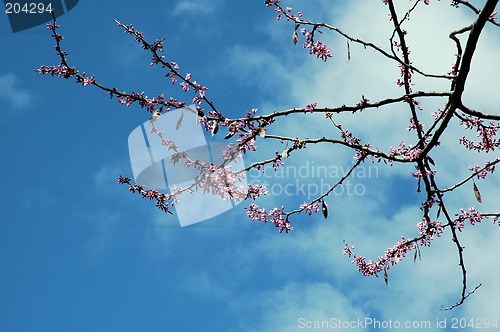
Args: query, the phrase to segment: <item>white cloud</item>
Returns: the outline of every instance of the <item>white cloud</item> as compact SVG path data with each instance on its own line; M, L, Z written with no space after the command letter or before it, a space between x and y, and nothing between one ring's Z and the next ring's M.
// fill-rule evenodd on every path
M344 294L330 284L326 283L310 283L306 284L293 282L286 282L282 288L268 293L255 294L245 305L261 313L260 317L249 326L245 326L242 330L249 331L298 331L303 330L307 327L316 325L324 327L318 330L325 330L339 323L338 319L349 321L357 321L358 318L366 317L367 313L357 306L352 304L348 295ZM365 329L353 328L352 331L362 331Z
M19 86L19 80L17 76L13 73L8 72L0 76L0 99L6 100L8 102L16 109L24 109L31 106L33 104L34 100L33 94L27 90Z
M207 1L203 0L181 0L177 2L173 11L173 15L176 16L185 14L206 15L211 13L219 6L222 1L220 0Z

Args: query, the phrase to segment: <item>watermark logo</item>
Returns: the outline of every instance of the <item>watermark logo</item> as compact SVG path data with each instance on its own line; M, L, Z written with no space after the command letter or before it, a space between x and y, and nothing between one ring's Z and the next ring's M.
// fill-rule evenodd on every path
M228 151L228 144L211 140L198 121L197 112L191 107L184 107L169 111L159 116L155 114L152 121L146 121L131 132L128 139L130 159L135 182L147 188L175 192L175 188L186 188L192 186L200 175L200 170L194 167L185 165L182 159L175 164L171 162L179 152L187 152L188 159L220 166L222 162L234 172L244 172L245 164L243 157L236 160L223 160L223 154ZM264 172L254 170L247 172L237 185L245 188L249 185L257 186L262 185L266 187L267 195L284 198L289 197L296 201L297 197L304 201L311 201L335 186L331 194L335 196L363 196L366 192L365 184L369 178L378 178L378 167L358 165L354 172L349 171L353 165L326 165L317 160L299 159L274 169L269 165L263 168ZM241 202L232 199L225 201L218 195L194 189L193 193L183 193L174 207L182 227L197 223L222 214ZM175 143L176 149L168 149L169 142ZM232 189L228 186L228 192Z
M59 17L70 11L78 4L79 0L40 0L28 2L24 1L14 1L4 0L5 8L5 13L7 14L11 28L14 33L32 28L52 21L53 20L52 13L53 11L55 17Z
M157 132L152 132L153 125L147 120L131 132L128 139L129 154L133 173L136 182L148 188L154 188L158 190L173 190L174 186L184 188L194 183L195 177L199 175L199 170L186 166L181 162L175 164L171 163L170 158L175 152L164 146ZM195 111L190 107L184 107L167 112L160 116L154 123L156 130L163 133L163 139L175 142L178 151L186 151L190 159L219 165L222 161L223 151L227 149L227 143L217 142L208 142L202 127L199 123ZM195 191L191 194L185 193L175 205L175 210L182 227L203 221L221 214L231 209L239 203L232 200L225 201L218 196L210 193L203 194L203 190ZM231 166L233 171L238 171L246 168L241 158L239 161L228 161L226 165ZM245 187L248 186L244 178L239 184ZM177 125L182 117L182 125Z
M262 185L266 187L268 195L275 196L300 197L307 201L311 201L329 190L348 174L352 165L342 165L322 164L322 162L308 159L295 160L293 164L287 164L275 170L270 166L265 167L263 172L249 172L247 176L248 183L252 185ZM332 190L332 196L362 196L366 194L366 183L368 179L379 178L378 167L374 165L359 165L350 175Z

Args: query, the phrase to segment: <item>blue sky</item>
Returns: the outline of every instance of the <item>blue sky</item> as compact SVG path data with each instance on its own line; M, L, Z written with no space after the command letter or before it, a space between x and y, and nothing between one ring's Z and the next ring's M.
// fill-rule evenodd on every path
M5 14L0 20L3 49L0 55L0 143L3 154L0 235L0 331L299 331L298 318L314 321L331 319L354 320L370 317L381 320L428 321L457 318L498 318L498 256L499 227L487 221L465 230L463 240L470 288L481 282L483 286L462 307L449 313L438 310L458 300L462 278L449 233L422 251L422 261L413 264L411 257L390 270L388 287L381 278L363 278L342 252L342 239L356 245L360 254L374 260L401 238L416 236L420 202L409 167L378 167L373 176L353 178L353 185L363 184L363 195L338 194L328 200L331 218L297 216L292 234L279 234L273 226L249 221L241 205L203 223L181 228L176 218L165 214L116 183L118 174L132 176L127 144L128 134L150 116L137 106L125 108L97 89L33 73L38 66L58 64L50 34L44 25L13 34ZM373 100L401 93L394 83L399 70L371 52L351 45L351 61L347 63L345 41L330 34L324 36L334 55L325 65L291 42L293 25L275 21L275 13L258 1L174 1L162 3L157 1L110 3L84 1L59 19L69 62L107 86L154 95L161 93L181 97L187 96L164 78L161 70L149 66L150 56L114 24L113 18L134 26L150 40L165 36L165 55L180 65L180 70L210 88L207 94L226 115L241 116L256 106L261 114L318 101L319 107L357 104L362 94ZM455 52L447 38L450 29L465 26L472 18L467 11L451 9L446 1L431 1L431 5L418 7L408 28L415 63L428 71L448 71ZM385 45L390 25L382 2L296 1L289 2L313 20L326 20L352 34ZM478 109L497 110L500 36L489 27L481 38L465 98ZM408 117L392 110L341 119L344 125L380 147L396 146L404 135ZM450 184L468 175L467 167L488 159L462 152L455 139L464 135L456 122L434 156L444 183ZM308 160L340 169L352 165L352 154L346 150L318 147L306 149L292 165L301 165ZM322 117L292 117L269 132L306 136L328 134L331 128L323 126ZM478 181L484 200L481 210L495 212L499 180L495 173L488 182ZM258 203L269 207L282 203L291 209L305 201L305 197L269 195ZM475 205L472 190L464 189L449 197L455 211ZM245 161L268 157L284 147L257 142L260 151ZM446 89L449 84L415 78L416 89ZM423 102L428 114L444 104L444 100ZM288 177L274 181L284 184Z

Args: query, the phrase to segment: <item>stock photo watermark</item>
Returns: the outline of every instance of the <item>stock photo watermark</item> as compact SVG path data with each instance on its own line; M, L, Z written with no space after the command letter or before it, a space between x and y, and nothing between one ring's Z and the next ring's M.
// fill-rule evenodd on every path
M152 120L146 121L131 132L128 139L129 154L134 177L136 182L150 188L161 190L169 189L170 193L177 187L187 187L193 184L200 171L192 167L184 166L182 162L175 164L171 163L171 157L175 154L174 150L169 149L164 145L165 141L175 142L176 150L186 152L189 158L200 162L216 164L220 163L223 152L228 147L228 143L218 142L207 142L203 129L199 123L194 107L184 107L166 112L154 120L154 132ZM232 200L225 201L218 196L203 192L203 190L195 190L175 204L175 209L179 222L182 227L197 223L219 215L231 209L239 203ZM231 167L234 172L246 168L242 159L235 161L228 161L226 165ZM246 179L238 184L247 187ZM157 135L161 131L162 139Z
M285 165L275 170L270 166L265 168L263 172L251 172L247 173L248 183L252 185L265 185L269 195L273 196L304 197L305 200L311 200L327 191L331 188L349 172L351 166L323 165L319 164L313 160L304 160L298 165ZM379 174L379 170L377 166L373 165L367 166L363 165L359 165L349 177L332 190L333 196L363 196L366 192L366 185L359 180L378 178Z
M177 188L185 188L193 185L200 174L200 170L195 167L185 166L183 162L171 163L177 151L185 152L190 159L203 163L219 165L230 147L228 143L209 140L198 120L194 106L175 109L158 115L136 127L130 134L128 138L129 155L135 181L148 188L173 192ZM379 177L377 165L358 165L352 173L338 185L336 184L348 174L353 165L323 165L312 160L298 160L293 164L283 165L275 170L271 167L266 167L261 171L248 171L236 185L246 187L250 185L262 185L266 187L267 196L278 196L299 197L304 200L311 200L326 192L335 185L332 194L336 196L362 196L366 194L365 180ZM174 206L179 222L182 227L194 224L219 215L231 209L241 202L233 199L223 200L220 196L195 190L180 199ZM243 172L245 168L245 158L236 158L224 161L226 167L231 167L231 172ZM175 143L176 149L169 149L166 142Z
M386 331L415 329L420 330L434 330L438 329L471 330L475 329L488 330L496 330L499 326L498 318L487 318L483 317L473 318L456 317L446 318L436 318L433 320L406 320L384 319L379 319L372 317L367 317L347 320L334 317L324 320L314 320L303 317L297 318L297 327L300 329L319 329L323 330L327 329L344 331L352 329L353 330L365 329L388 330Z

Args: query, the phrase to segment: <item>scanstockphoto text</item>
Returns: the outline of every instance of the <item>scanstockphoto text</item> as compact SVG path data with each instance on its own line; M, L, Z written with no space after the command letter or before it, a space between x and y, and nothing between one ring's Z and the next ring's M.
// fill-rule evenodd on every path
M487 317L467 318L463 317L441 318L436 318L433 320L402 320L384 319L382 320L371 317L360 318L348 320L344 320L337 317L332 317L326 320L312 320L305 317L299 317L297 320L297 327L300 329L336 329L340 330L359 329L394 330L406 330L410 329L427 330L444 329L463 330L467 329L497 330L499 326L499 321L497 317Z
M276 196L303 197L308 200L314 199L316 197L327 191L332 187L348 173L351 167L347 165L325 165L319 164L313 160L307 160L299 165L290 165L282 166L275 170L270 166L265 167L262 171L247 172L247 179L249 184L254 185L262 185L266 187L269 195ZM371 179L379 178L379 168L375 165L359 165L351 175L335 188L331 193L335 196L362 196L366 194L366 180Z

